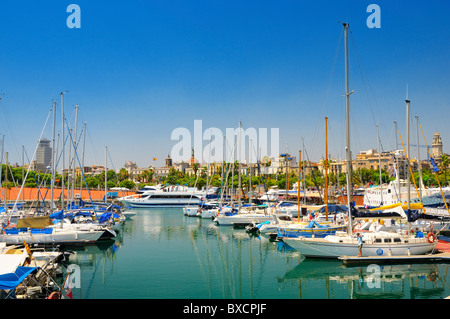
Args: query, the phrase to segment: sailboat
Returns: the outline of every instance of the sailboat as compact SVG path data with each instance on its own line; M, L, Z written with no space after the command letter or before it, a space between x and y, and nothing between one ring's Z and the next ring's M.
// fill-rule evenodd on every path
M258 231L261 233L271 233L269 237L277 237L278 239L282 239L286 237L297 237L301 236L306 237L323 237L334 234L338 231L345 231L346 225L343 218L340 218L341 213L335 210L333 218L329 219L328 188L327 172L328 170L326 165L325 173L325 204L323 208L324 214L315 213L313 219L313 214L311 213L301 219L299 212L300 210L300 195L297 199L298 201L296 207L298 219L296 221L288 216L274 216L274 220L270 222L267 221L259 225L255 225L253 229ZM327 117L325 117L325 153L328 154L327 135ZM286 210L284 211L292 214L292 210ZM327 165L328 160L326 155L325 162ZM284 210L280 210L276 207L278 213ZM301 153L299 153L300 158Z
M359 252L358 241L357 237L353 234L351 200L351 158L350 141L349 118L349 97L351 93L349 92L348 69L348 24L343 22L345 43L345 83L346 90L345 94L346 100L346 147L347 169L347 187L348 225L347 232L338 232L334 235L329 235L323 238L308 238L304 237L290 238L284 238L283 241L306 257L331 258L338 258L342 256L358 256ZM363 257L368 256L374 256L423 255L431 252L435 249L437 242L434 235L420 238L417 238L409 232L405 233L396 233L379 231L362 233L362 237L363 243L361 252ZM407 104L407 122L408 140L409 138L409 100L406 100ZM410 198L408 195L408 211L410 208Z
M241 193L242 186L241 183L241 137L242 125L240 121L239 124L238 138L239 146L239 161L238 178L239 182L238 187L238 207L236 208L232 207L232 211L219 212L219 213L214 220L217 225L240 226L246 226L255 223L259 223L273 219L270 215L267 210L267 205L253 205L252 203L246 204L242 204Z
M57 212L51 212L54 208L53 194L56 166L54 146L53 145L52 156L51 202L50 208L50 212L45 212L43 216L29 216L23 215L15 220L16 223L11 223L12 219L8 219L8 223L3 227L0 236L0 241L9 244L21 243L25 241L32 244L45 244L80 243L80 244L97 242L100 238L113 238L117 234L105 223L94 222L88 223L75 223L66 219L64 215L64 210ZM56 102L54 102L51 112L53 112L53 141L54 143L55 127ZM76 147L73 141L72 135L69 130L69 136L75 149L74 156L76 156ZM23 190L24 184L23 183L19 193L19 197ZM29 168L25 177L24 182L28 175ZM64 201L64 194L61 199ZM89 212L89 217L93 213Z

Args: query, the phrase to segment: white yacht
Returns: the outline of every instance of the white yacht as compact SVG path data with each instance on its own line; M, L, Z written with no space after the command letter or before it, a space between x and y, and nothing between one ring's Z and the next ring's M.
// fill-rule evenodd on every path
M118 200L128 207L137 208L162 207L182 207L188 205L197 205L204 200L206 195L205 191L199 191L193 188L190 188L186 186L177 185L175 186L167 186L160 189L152 189L142 190L133 195L118 198Z
M217 225L222 225L232 226L256 223L261 223L265 221L272 220L272 216L265 206L261 206L243 205L239 211L237 208L233 211L227 211L219 213L214 219Z
M379 231L381 232L365 232L361 233L363 238L362 256L376 256L423 255L432 252L438 242L432 238L417 238L411 235ZM304 257L333 258L338 258L341 256L358 256L358 241L356 235L349 235L345 232L337 232L337 235L330 235L323 238L309 238L303 237L287 238L283 238L284 242L301 253Z

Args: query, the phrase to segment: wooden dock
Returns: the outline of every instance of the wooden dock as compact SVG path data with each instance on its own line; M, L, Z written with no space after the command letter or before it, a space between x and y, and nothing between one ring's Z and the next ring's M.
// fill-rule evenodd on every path
M345 264L349 265L362 264L388 264L411 263L416 263L439 262L450 262L450 252L445 252L440 251L434 254L418 255L410 255L388 256L369 256L365 257L349 256L342 256L337 259L341 260Z

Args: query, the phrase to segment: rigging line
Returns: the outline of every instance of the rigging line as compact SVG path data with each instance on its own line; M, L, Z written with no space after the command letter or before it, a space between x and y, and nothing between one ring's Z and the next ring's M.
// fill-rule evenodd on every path
M367 98L372 118L375 125L376 126L377 125L374 114L371 102L369 96L369 94L366 83L362 68L362 64L360 61L359 54L358 56L357 48L352 36L352 32L350 32L350 37L352 44L353 49L356 57L356 61L358 66L359 71ZM379 139L380 145L382 150L384 150L383 145L381 141L381 136ZM377 104L376 99L374 96L375 104ZM383 123L382 118L381 118L380 122Z
M91 154L92 152L94 156L94 160L95 158L97 163L101 161L96 160L99 158L98 155L95 150L97 149L97 148L93 142L92 138L90 134L90 130L86 130L87 136L92 148L91 150Z
M433 170L435 174L437 183L438 183L441 194L446 208L448 213L450 214L450 211L445 197L440 184L437 172ZM424 141L426 146L427 152L430 158L432 158L431 154L429 150L428 144L426 141L424 133L421 125L420 120L418 120L419 124L422 134Z
M1 103L0 103L3 113L5 117L5 121L10 132L14 147L16 150L18 156L20 159L20 153L17 148L17 145L15 137L13 132L11 128L11 126L8 115L7 114L6 109L3 104L5 103ZM4 102L3 101L3 99L0 98L0 101Z
M107 149L107 153L109 158L111 162L111 165L113 169L114 175L116 177L119 188L120 186L120 182L118 176L118 175L114 166L109 149ZM124 193L121 189L120 191L123 196ZM105 169L105 174L107 174L106 170L106 166Z
M39 138L39 141L41 140L47 124L51 113L53 112L51 108L48 114L44 126L41 132L41 134ZM13 210L17 209L17 203L20 197L24 187L24 186L23 182L13 207ZM39 142L38 142L34 151L33 157L32 158L34 159L36 155L37 150L39 143ZM30 164L27 170L27 171L27 172L24 178L26 180L27 177L29 173L31 166ZM10 217L11 219L11 216Z
M342 40L343 33L343 29L341 29L340 35L334 58L331 72L329 76L328 85L324 100L322 105L322 109L324 108L328 99L330 89L332 80L337 62L338 53L339 53Z
M33 178L38 188L38 194L37 192L38 198L40 193L39 185L36 180L35 175L36 174L33 174ZM24 149L24 154L28 161L31 163L31 162L28 156L26 149ZM35 201L33 200L30 206L33 207L35 205ZM24 176L24 179L22 183L24 185L26 180Z
M331 88L331 85L337 62L338 55L339 53L343 35L343 31L341 28L341 30L334 57L333 62L329 76L328 81L327 89L325 93L324 99L321 106L321 112L323 113L328 100L329 93ZM313 139L310 146L316 144L315 142L315 138L317 138L318 133L320 125L318 124L314 126L316 127L316 128Z
M80 137L79 135L78 140L75 145L74 147L76 151L77 150L81 140L81 138L83 134L83 128L81 132L80 133ZM75 159L76 158L72 157L69 162L69 167L72 167L72 164L76 165L75 160ZM66 141L64 143L64 147L67 140L68 141L66 136ZM57 162L56 165L58 164Z
M363 73L362 69L361 64L357 50L357 48L352 36L352 32L350 32L350 37L352 44L353 49L356 57L356 60L361 77L361 78L365 92L367 97L370 110L374 123L376 126L376 122L375 117L373 111L372 105L370 100L369 95Z
M97 207L92 199L89 188L87 184L86 178L84 173L82 169L81 171L81 174L84 180L89 197L92 205L94 209L94 213L95 215L97 220L98 220L97 211ZM78 152L76 151L76 147L75 147L72 135L72 134L69 129L68 132L70 139L74 148L74 157L75 155L77 159L80 166L81 168L81 164L78 156ZM68 128L68 124L66 120L66 125Z

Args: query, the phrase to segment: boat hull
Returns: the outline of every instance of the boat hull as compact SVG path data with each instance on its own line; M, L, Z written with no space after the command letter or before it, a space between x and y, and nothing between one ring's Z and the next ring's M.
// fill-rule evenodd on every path
M250 214L234 214L236 215L226 216L219 215L213 220L219 225L232 226L236 224L242 224L261 223L265 221L272 220L272 218L270 215Z
M344 256L358 256L359 251L356 241L348 242L350 243L328 241L324 239L310 238L300 238L283 238L283 241L292 248L300 252L303 256L311 258L331 258L335 259ZM430 243L428 241L411 239L408 243L396 244L388 245L383 243L377 244L364 244L362 248L362 257L377 256L424 255L431 252L436 247L436 242Z
M24 241L28 244L74 244L81 243L81 244L97 242L104 233L104 231L67 231L61 232L55 231L50 234L44 234L46 233L38 234L31 234L30 232L26 232L15 234L4 234L0 235L0 242L3 242L7 244L22 244Z
M198 215L199 210L198 206L191 206L193 207L186 206L188 207L183 207L183 214L186 216L188 216L193 217Z
M160 207L165 207L169 208L176 207L182 207L188 205L198 205L201 201L201 199L195 198L190 199L189 197L184 199L171 199L163 200L157 199L153 200L141 201L126 200L126 199L120 201L126 206L133 208L139 208Z
M313 238L311 237L319 238L323 238L329 235L335 235L337 231L345 231L348 226L331 226L333 227L319 228L305 228L307 227L302 228L294 227L278 227L276 231L279 238L295 238L300 237Z

